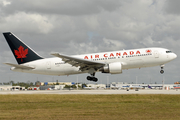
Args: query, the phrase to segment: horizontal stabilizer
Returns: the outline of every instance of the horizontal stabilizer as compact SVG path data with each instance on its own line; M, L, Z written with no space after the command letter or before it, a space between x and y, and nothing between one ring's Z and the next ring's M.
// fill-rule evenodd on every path
M15 64L9 63L3 63L5 64L16 68L25 69L34 69L34 67L30 67L28 66Z

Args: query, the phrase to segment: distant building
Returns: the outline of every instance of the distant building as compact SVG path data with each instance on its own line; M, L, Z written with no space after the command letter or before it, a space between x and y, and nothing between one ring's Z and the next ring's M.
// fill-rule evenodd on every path
M12 90L12 85L0 85L0 91L7 90Z
M155 89L163 89L168 90L173 89L177 86L173 84L163 84L165 85L159 84L129 84L125 83L123 84L119 84L115 82L112 82L112 84L110 84L110 88L113 89L124 89L128 88L128 85L130 89L131 87L133 89L132 85L133 86L137 86L135 87L140 86L144 88L142 89L150 89L148 88Z
M11 86L12 90L25 90L25 87L17 86Z
M106 88L106 84L87 84L87 87L91 87L95 89L105 89Z
M40 86L39 89L42 90L61 90L66 86L64 85L49 85L47 86Z

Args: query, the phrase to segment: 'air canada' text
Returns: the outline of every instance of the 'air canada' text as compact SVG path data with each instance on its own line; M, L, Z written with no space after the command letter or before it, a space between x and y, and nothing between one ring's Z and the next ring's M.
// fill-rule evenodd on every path
M135 55L140 54L141 54L140 51L135 51L137 52L131 51L127 52L124 52L121 54L121 52L112 53L108 53L102 54L102 57L106 58L109 57L121 56L122 55L124 56L125 55L132 55L137 54ZM95 59L100 57L100 55L98 54L94 55L90 55L89 57L87 56L84 57L84 59Z

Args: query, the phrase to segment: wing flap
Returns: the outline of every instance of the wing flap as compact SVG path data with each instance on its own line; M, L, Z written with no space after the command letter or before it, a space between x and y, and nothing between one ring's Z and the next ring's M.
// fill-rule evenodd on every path
M27 66L25 65L21 65L9 63L3 63L5 64L16 68L25 69L34 69L34 67Z
M53 53L50 55L53 55L57 57L62 58L62 60L66 62L67 63L71 64L72 62L83 63L87 64L88 65L97 65L95 64L101 65L105 65L105 63L100 62L96 62L88 60L75 57L71 57L71 56L64 55L57 53Z
M80 58L70 56L64 55L57 53L51 53L51 55L61 58L63 62L64 61L66 63L73 65L71 66L76 66L76 67L80 66L80 70L82 70L83 71L85 67L85 70L92 68L94 68L98 69L105 65L105 63L92 61Z

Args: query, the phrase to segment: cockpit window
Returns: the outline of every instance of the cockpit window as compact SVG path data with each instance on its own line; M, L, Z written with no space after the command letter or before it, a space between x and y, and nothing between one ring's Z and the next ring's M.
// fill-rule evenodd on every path
M172 53L172 51L166 51L166 53Z

